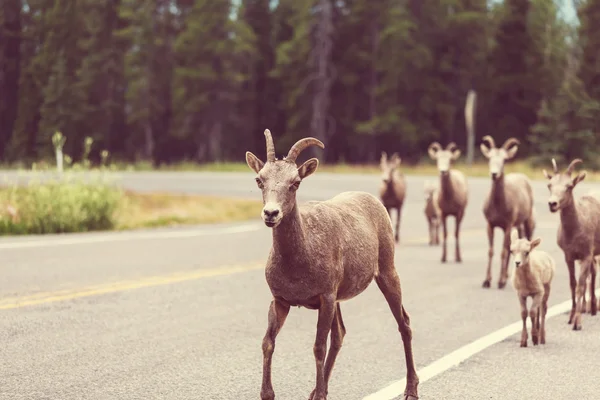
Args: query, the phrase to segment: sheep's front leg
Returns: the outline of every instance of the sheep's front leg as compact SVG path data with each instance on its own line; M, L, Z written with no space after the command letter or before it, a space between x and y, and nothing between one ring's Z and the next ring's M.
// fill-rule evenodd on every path
M443 246L441 263L445 263L447 260L447 215L443 213L441 219L442 217L443 237L443 242L442 246Z
M342 317L340 305L341 304L337 303L333 321L332 324L330 338L330 345L325 364L325 380L327 387L329 382L334 364L338 354L342 346L344 337L346 332ZM316 389L315 388L310 398L314 397Z
M547 304L550 293L550 284L544 284L544 294L542 299L540 321L541 319L540 334L540 344L545 344L545 339L546 335L545 328L545 323L548 305Z
M489 222L487 225L487 233L489 246L488 253L488 263L486 271L486 277L481 287L488 288L491 286L491 282L492 276L491 278L492 261L494 253L493 249L494 235L494 228Z
M575 315L573 321L573 330L581 330L582 326L581 319L582 319L581 314L583 311L583 297L586 289L587 283L587 279L593 267L593 256L581 261L581 269L579 279L577 283L576 292L576 304Z
M543 293L538 293L533 296L532 302L529 313L532 327L532 341L534 345L538 345L539 341L539 331L540 325L539 320L540 312L540 308L542 301Z
M335 294L321 295L320 305L318 313L318 319L316 337L314 347L314 353L316 364L316 387L309 397L309 400L326 400L328 388L327 381L325 378L325 370L324 365L326 353L327 338L330 332L335 313Z
M439 245L440 241L439 235L440 221L439 217L435 217L434 220L434 244Z
M565 255L565 259L567 266L569 274L569 279L572 301L572 307L568 323L569 324L573 323L576 311L576 284L577 284L575 276L575 260Z
M463 213L462 212L458 214L457 214L455 218L455 261L459 263L463 261L462 260L460 248L460 238L459 240L460 232L460 228L463 217Z
M434 231L433 218L432 218L429 216L427 216L428 225L429 237L429 245L433 245L435 240L434 237Z
M526 296L518 295L520 303L521 311L521 316L523 325L522 328L521 340L520 347L527 347L527 342L528 336L526 324L527 317Z
M399 243L400 239L400 229L401 217L401 213L402 205L399 205L397 209L396 227L395 238L396 243Z
M272 356L274 351L276 337L283 325L285 321L290 309L289 305L274 298L270 305L268 316L268 328L263 340L262 348L263 352L263 374L261 392L261 400L271 400L275 399L274 391L272 386L271 375Z
M507 226L504 231L504 238L501 256L501 266L500 277L498 283L498 288L503 289L506 285L508 277L508 264L510 256L510 251L509 253L510 245L510 234L512 226Z

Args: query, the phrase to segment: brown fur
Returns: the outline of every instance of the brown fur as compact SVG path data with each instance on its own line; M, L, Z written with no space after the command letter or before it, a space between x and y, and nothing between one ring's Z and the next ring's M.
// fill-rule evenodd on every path
M494 140L490 136L486 136L482 139L481 150L483 155L489 159L489 166L492 183L491 188L484 203L483 212L487 222L487 232L489 245L486 278L481 286L488 289L491 285L491 277L494 235L494 229L499 228L504 232L504 236L500 266L500 275L497 288L501 289L505 287L508 276L508 267L510 256L510 237L513 227L517 228L520 236L531 240L535 227L533 200L533 193L529 179L526 175L519 173L504 174L504 163L515 156L518 149L519 141L513 138L508 139L500 148L496 148Z
M401 163L401 159L396 152L392 155L391 160L388 160L386 152L382 152L380 163L382 174L382 179L379 191L380 198L387 211L391 219L391 210L396 209L395 242L399 243L400 233L401 213L406 194L406 184L405 177L399 169Z
M553 174L543 170L544 175L549 181L548 186L550 193L548 202L551 213L560 212L560 222L557 234L557 241L564 254L569 274L572 299L572 308L568 323L573 325L573 331L582 329L581 315L584 311L583 302L588 276L591 275L591 287L594 288L596 276L595 257L600 255L600 197L593 195L585 195L575 201L573 194L574 187L585 178L587 172L583 171L571 178L575 166L583 161L579 159L574 159L563 173L559 173L554 158L553 161ZM597 307L595 291L593 289L590 294L591 300L591 314L596 315ZM580 261L580 272L578 281L575 276L575 261Z
M425 205L424 212L428 222L429 236L429 245L439 245L439 229L441 214L438 204L439 192L439 188L432 183L427 181L424 188L425 198Z
M449 143L444 151L438 142L434 142L429 147L428 152L431 159L436 160L438 169L440 172L440 193L438 199L438 206L441 212L441 219L443 230L443 248L441 262L447 262L447 216L455 216L455 258L456 262L462 262L459 237L461 224L466 208L468 201L468 187L466 179L462 172L450 168L451 162L457 160L461 153L454 142Z
M257 175L257 182L262 191L264 207L261 215L266 225L273 228L273 241L266 267L266 279L273 296L268 317L268 328L263 340L263 376L261 394L263 400L275 398L271 380L271 366L276 337L285 322L291 306L301 306L319 311L314 351L316 366L316 386L310 396L310 400L326 400L329 378L345 334L340 305L341 301L350 299L363 292L374 278L396 319L403 342L407 371L407 381L404 400L418 399L418 378L415 369L411 342L412 338L409 316L403 305L400 282L394 263L395 248L392 225L386 209L377 197L364 192L345 192L325 201L313 201L301 207L296 203L296 192L301 181L314 172L319 164L314 157L297 168L294 157L300 152L292 150L309 145L325 146L313 137L298 141L283 160L277 160L269 150L274 148L270 132L266 129L267 153L272 155L265 164L250 152L246 153L247 164ZM332 340L325 360L328 334Z
M523 326L520 347L527 347L528 334L526 326L527 312L526 302L528 297L532 297L532 302L529 312L532 328L532 341L533 345L545 344L546 335L545 326L548 299L550 294L551 285L555 272L555 263L553 258L546 252L536 249L542 241L539 237L532 241L520 237L516 228L511 231L510 250L514 257L515 263L512 279L513 286L517 293L520 303Z

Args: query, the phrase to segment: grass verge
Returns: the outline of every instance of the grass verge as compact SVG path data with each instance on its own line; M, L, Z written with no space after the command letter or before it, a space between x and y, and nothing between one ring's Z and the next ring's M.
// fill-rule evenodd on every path
M237 199L203 196L174 195L165 193L152 193L146 194L123 191L115 186L100 182L88 183L72 181L64 182L33 183L27 186L8 186L0 189L0 235L19 235L135 229L248 220L259 216L262 203L255 200Z
M129 229L146 228L190 224L200 224L249 220L259 217L262 206L261 201L253 200L192 195L176 195L165 193L154 193L146 194L126 192L124 204L117 216L116 229L120 230Z

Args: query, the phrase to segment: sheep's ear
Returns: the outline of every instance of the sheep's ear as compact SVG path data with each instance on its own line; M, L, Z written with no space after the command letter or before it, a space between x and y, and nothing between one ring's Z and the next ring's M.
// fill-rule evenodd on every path
M543 168L543 173L545 177L549 180L552 179L553 175L549 173L544 169Z
M512 229L511 232L511 243L512 243L516 242L519 238L519 235L517 229Z
M396 153L393 153L392 158L391 156L392 163L394 163L397 168L401 163L401 159L400 156Z
M491 157L490 156L490 149L485 142L480 144L480 149L483 155L487 158Z
M264 164L264 162L259 159L251 152L247 151L246 154L246 161L248 165L253 171L257 173L263 168Z
M311 158L305 162L298 168L298 172L300 176L301 179L303 179L314 173L317 169L319 162L317 158Z
M572 183L574 187L576 185L585 179L586 175L586 171L581 171L576 177L572 179Z
M452 150L452 160L454 160L454 161L458 159L459 158L461 154L461 150L457 149L456 148L453 152Z
M516 154L518 149L518 145L514 145L508 150L506 150L506 159L509 160L515 157Z
M428 149L428 153L431 159L436 160L437 160L437 155L438 149L431 146Z
M530 249L532 250L536 247L541 243L541 238L537 238L532 241L531 241L530 245Z
M381 154L380 163L383 167L387 162L387 154L384 150Z

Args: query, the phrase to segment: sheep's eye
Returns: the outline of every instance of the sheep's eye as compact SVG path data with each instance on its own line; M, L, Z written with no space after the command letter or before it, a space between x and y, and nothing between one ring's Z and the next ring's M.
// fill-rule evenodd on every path
M300 184L300 181L297 181L295 182L290 186L290 190L294 191L298 189Z
M263 183L260 178L256 177L258 178L255 179L258 187L262 189L263 187Z
M525 256L529 256L529 251L526 251L525 254Z

